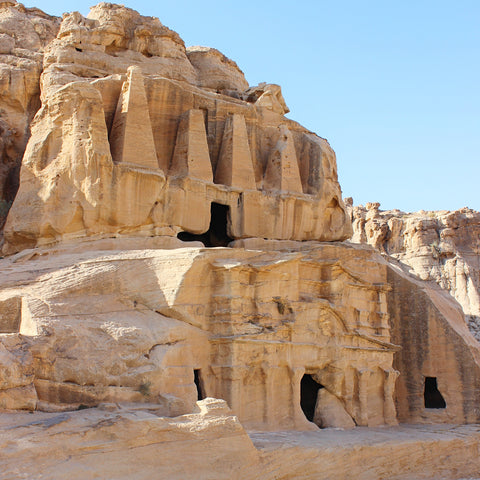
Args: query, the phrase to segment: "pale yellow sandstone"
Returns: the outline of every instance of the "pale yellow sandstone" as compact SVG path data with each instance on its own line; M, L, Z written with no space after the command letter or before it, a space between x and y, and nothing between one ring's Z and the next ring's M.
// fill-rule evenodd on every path
M212 89L219 92L236 96L248 89L249 85L245 78L243 73L235 62L229 59L216 49L207 47L195 46L187 47L187 55L189 60L197 71L197 85L201 87Z
M117 109L115 114L110 132L109 139L113 160L117 163L121 162L139 165L152 169L157 169L158 165L148 107L141 70L137 67L130 67L118 101Z
M172 164L169 172L171 175L188 176L194 179L201 180L208 182L213 182L213 176L205 128L205 120L203 110L191 109L186 112L182 117L179 124L175 148L173 155Z
M41 83L42 106L32 127L32 135L24 159L19 191L5 227L5 253L18 251L26 247L68 241L73 238L118 235L175 235L182 231L194 234L207 234L211 223L217 223L218 219L212 218L210 204L215 203L228 208L226 229L231 239L262 238L289 240L340 240L348 237L352 231L342 201L337 177L335 156L327 142L282 115L288 111L278 86L265 83L250 90L238 66L214 49L196 48L187 53L181 38L154 18L144 17L125 7L103 3L93 8L87 19L76 13L65 15L56 38L46 45ZM223 78L226 84L206 85L207 78L216 83Z
M281 91L280 85L268 84L264 82L256 86L252 87L245 91L243 97L248 101L255 103L255 105L259 106L283 115L290 111L286 104Z
M48 15L36 8L26 8L22 4L12 1L0 3L0 103L1 107L0 120L0 186L0 244L2 240L2 230L6 215L18 189L20 167L23 155L30 133L30 125L35 114L40 106L40 88L39 81L42 70L43 54L45 47L57 34L61 19Z
M36 335L9 333L8 338L17 338L14 349L25 348L33 354L24 367L31 369L40 401L56 404L75 403L95 404L106 401L154 401L174 408L170 414L186 413L193 407L197 392L194 372L201 376L203 394L225 399L246 426L262 429L311 429L300 407L300 384L303 374L310 374L344 405L345 410L358 426L396 423L395 402L404 421L467 422L477 421L474 405L477 400L478 346L468 332L456 306L446 297L423 287L400 271L396 272L370 250L346 245L310 244L301 251L286 242L283 252L276 250L251 251L240 249L125 250L128 244L117 239L117 250L105 251L79 247L73 255L66 248L29 259L22 254L3 260L0 282L3 298L23 297L20 332L36 329ZM423 406L423 375L436 377L448 407L432 416ZM422 355L413 353L414 341L425 328L431 333L422 343ZM428 317L418 314L408 299L414 292ZM468 367L472 378L460 380L460 371ZM394 389L399 371L401 382L409 387ZM451 341L459 343L456 352L448 346ZM59 349L70 352L65 356L58 356Z
M352 208L354 234L351 241L370 244L382 252L394 258L422 280L433 280L443 289L447 290L461 305L472 332L479 338L480 326L480 270L478 259L480 252L480 213L466 208L451 212L447 211L406 213L397 210L383 211L379 209L380 203Z
M325 388L319 389L315 410L315 416L314 414L313 422L322 428L336 428L349 429L355 427L355 423L352 418L345 409L341 401L336 396L331 394Z
M324 430L320 432L246 432L223 402L207 399L198 403L198 410L194 413L174 418L158 417L156 411L148 405L143 408L106 404L97 409L88 409L75 412L22 414L4 413L0 415L2 466L0 476L3 480L48 478L61 480L65 478L80 479L93 476L122 480L132 478L132 464L135 478L142 480L152 478L218 480L230 479L269 480L311 479L321 480L357 478L363 480L385 478L386 474L393 480L421 479L425 480L477 478L480 466L476 451L480 437L478 426L405 426L385 428L358 428L346 431Z
M222 144L215 173L215 183L231 186L244 190L255 190L256 186L252 160L247 131L244 117L240 114L233 114L226 120L224 130Z
M238 66L213 48L187 48L177 34L160 23L123 6L100 3L86 17L74 12L59 20L11 1L0 5L0 48L6 60L5 76L24 68L25 88L6 82L4 91L23 106L0 121L0 147L4 155L23 151L13 129L12 117L32 129L21 167L19 189L6 221L0 271L0 409L32 411L32 414L0 412L0 478L206 478L288 479L293 478L457 478L478 472L478 428L446 425L479 423L480 346L467 328L461 308L445 291L410 274L390 253L397 248L427 280L432 278L432 257L436 251L442 280L456 278L455 294L475 304L473 269L450 273L447 260L463 256L475 266L474 215L471 211L406 221L382 214L378 202L353 212L356 236L382 250L383 256L369 246L342 242L351 236L352 201L346 209L338 181L335 155L328 142L283 115L289 111L278 85L264 83L250 88ZM25 49L14 44L14 26L25 27ZM435 244L432 231L443 221L439 244ZM399 422L423 424L417 427L396 426Z
M268 160L264 181L264 188L267 190L276 190L288 192L302 192L302 188L293 138L292 134L286 126L283 125L279 127L279 138Z

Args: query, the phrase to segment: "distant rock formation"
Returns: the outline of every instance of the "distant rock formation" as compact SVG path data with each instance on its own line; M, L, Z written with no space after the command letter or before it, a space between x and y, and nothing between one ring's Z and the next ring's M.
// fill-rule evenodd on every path
M350 207L354 232L352 241L358 243L368 243L381 252L396 259L410 268L413 273L423 280L433 280L443 289L449 291L462 307L470 328L476 337L480 340L480 212L465 208L455 211L421 211L413 213L405 213L398 210L381 211L379 203L367 203L366 207L360 206Z

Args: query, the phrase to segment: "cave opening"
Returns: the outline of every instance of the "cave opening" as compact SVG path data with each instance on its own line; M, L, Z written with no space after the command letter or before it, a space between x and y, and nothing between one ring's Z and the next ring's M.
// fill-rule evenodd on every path
M230 213L230 206L212 202L211 207L210 225L208 231L202 234L194 234L187 232L182 232L178 233L177 238L183 241L189 242L192 241L200 241L207 247L227 247L229 243L233 240L228 234L228 225Z
M200 369L195 369L194 372L194 381L196 386L197 392L197 400L202 400L207 397L206 396L202 377Z
M312 375L308 374L304 374L301 380L300 389L300 402L302 410L309 421L313 422L314 418L318 392L320 389L324 387L313 379Z
M441 393L438 389L436 377L425 377L424 396L424 404L425 408L438 409L442 409L446 408L446 403Z

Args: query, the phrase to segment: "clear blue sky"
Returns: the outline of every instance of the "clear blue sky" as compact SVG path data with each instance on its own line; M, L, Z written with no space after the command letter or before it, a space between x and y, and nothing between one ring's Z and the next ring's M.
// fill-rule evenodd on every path
M467 206L480 211L480 0L400 0L309 0L245 1L217 0L129 1L123 3L145 15L156 16L166 25L179 33L187 45L203 45L215 47L237 62L251 85L264 81L280 84L291 112L289 116L328 140L336 152L340 183L345 196L353 196L355 204L379 200L382 209L397 208L405 211L455 209ZM56 15L75 9L85 15L94 1L55 1L40 0L25 3Z

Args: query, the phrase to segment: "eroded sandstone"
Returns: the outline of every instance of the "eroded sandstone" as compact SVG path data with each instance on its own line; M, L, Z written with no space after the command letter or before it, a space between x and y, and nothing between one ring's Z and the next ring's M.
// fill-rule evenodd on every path
M176 235L181 232L201 234L209 230L211 202L228 207L226 230L230 239L255 237L299 240L339 240L348 238L351 228L345 212L337 179L335 156L328 143L282 115L288 111L278 86L263 84L251 90L237 65L215 50L195 47L187 51L180 37L154 18L144 17L125 7L101 3L92 9L87 19L75 12L64 16L57 36L46 47L41 83L42 106L32 127L32 136L24 158L20 188L4 229L6 253L74 237L108 235Z
M348 480L353 477L363 480L384 478L386 473L392 480L431 479L472 479L477 477L479 466L477 451L480 434L477 426L407 426L383 428L359 428L347 431L325 430L320 433L312 432L247 433L225 405L207 400L199 403L195 413L173 418L159 417L154 408L104 404L98 408L66 413L5 414L0 418L2 458L1 480L11 480L21 478L62 480L66 477L80 480L94 473L103 478L131 479L133 464L135 479L144 480L157 476L174 480L193 478L202 480L245 479L253 480L330 479Z
M30 135L30 124L40 105L40 75L42 71L43 54L48 43L54 39L58 31L60 23L60 19L48 15L36 8L26 8L15 0L0 3L0 165L0 232L2 231L6 216L18 190L20 166L25 148Z
M14 362L31 394L31 403L69 406L92 405L107 401L153 402L163 404L165 416L191 412L198 395L224 398L247 427L262 429L311 429L304 403L311 400L315 406L317 392L303 391L300 384L307 375L341 401L342 408L356 425L396 424L398 413L402 421L477 422L478 346L464 324L461 312L441 291L425 287L389 265L369 249L338 244L315 243L294 252L289 245L264 245L263 251L233 248L208 250L199 248L132 250L117 240L117 250L97 250L94 244L71 253L66 250L21 254L2 260L1 293L4 320L10 302L17 301L18 321L2 342L10 353L28 352ZM430 415L424 409L424 376L436 377L447 407ZM423 339L418 332L437 332ZM415 305L409 301L411 294L418 299ZM471 376L461 377L465 368ZM428 310L428 325L423 324ZM437 361L440 350L444 360ZM6 392L15 386L5 385Z
M352 235L351 217L343 202L337 176L335 155L328 142L283 115L289 111L278 84L249 85L239 67L214 48L185 46L179 35L152 17L145 17L124 6L102 3L92 8L88 18L74 12L57 19L11 1L0 4L0 48L10 74L27 59L28 93L11 90L4 96L13 113L0 118L2 131L12 131L13 117L27 133L13 140L11 133L2 137L5 164L23 155L19 188L6 220L0 271L0 409L32 411L30 422L17 412L0 414L6 436L2 436L2 478L85 477L86 471L107 478L131 478L133 457L138 479L159 475L171 478L399 478L471 475L477 468L478 433L474 427L426 427L418 433L397 423L464 424L480 422L480 349L466 326L461 308L444 290L411 274L391 257L410 263L428 281L437 270L441 283L455 269L456 285L460 285L459 267L475 262L478 253L456 230L476 236L476 213L468 211L436 217L433 221L401 221L379 211L378 204L353 212L355 236L392 255L382 255L369 246L343 242ZM17 184L9 178L5 184L15 195ZM470 304L478 306L478 300L467 287ZM430 260L433 251L438 252L438 266ZM16 36L15 26L23 26L22 38ZM448 287L459 298L463 289ZM434 244L432 226L441 242ZM21 461L27 453L36 462ZM455 251L455 267L448 263Z
M451 212L451 211L405 213L397 210L381 211L379 203L371 203L363 207L352 207L352 215L354 234L351 241L370 244L380 251L396 259L406 266L422 280L434 281L443 289L447 290L461 305L472 332L479 338L480 320L480 213L467 208Z

